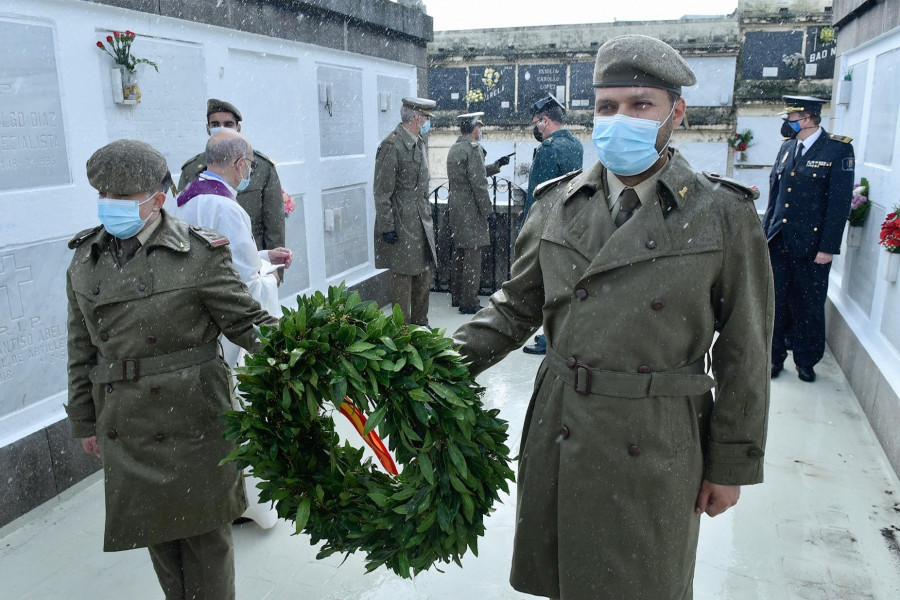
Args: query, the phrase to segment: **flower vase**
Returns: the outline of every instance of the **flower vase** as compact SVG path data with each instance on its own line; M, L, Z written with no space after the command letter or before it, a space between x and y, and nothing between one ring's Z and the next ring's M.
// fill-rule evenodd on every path
M848 226L847 243L847 248L858 248L860 245L862 237L862 227L856 226Z
M898 277L898 270L900 270L900 253L894 252L889 252L885 270L885 278L888 282L895 283Z
M738 162L746 162L747 158L746 157L746 152L744 151L738 151L737 154L737 158Z
M121 73L122 83L123 97L126 103L137 103L140 99L140 90L137 84L137 73L123 66L119 67Z

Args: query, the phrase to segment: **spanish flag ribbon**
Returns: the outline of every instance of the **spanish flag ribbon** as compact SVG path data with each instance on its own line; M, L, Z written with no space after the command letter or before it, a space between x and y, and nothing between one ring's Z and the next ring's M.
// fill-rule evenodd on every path
M398 475L398 470L389 452L375 430L371 431L367 435L363 435L363 431L365 427L367 420L364 414L355 406L350 398L346 397L344 402L340 406L340 411L353 425L364 441L372 450L385 470L390 474L394 475Z

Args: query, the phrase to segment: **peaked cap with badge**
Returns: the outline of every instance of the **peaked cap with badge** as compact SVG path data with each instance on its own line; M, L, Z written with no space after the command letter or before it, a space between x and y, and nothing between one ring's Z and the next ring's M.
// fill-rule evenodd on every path
M560 103L554 95L548 93L546 96L536 101L529 109L530 114L533 116L545 111L547 111L556 106L562 109L564 115L566 110L562 103Z
M820 115L823 105L827 103L827 100L810 96L803 96L783 95L782 98L785 104L784 108L780 114L784 115L795 112L808 113L812 115Z
M430 99L414 97L404 97L402 100L402 105L415 110L427 116L432 117L432 112L436 106L436 102Z
M482 111L480 112L474 112L462 114L456 117L457 120L461 125L467 122L471 123L472 127L479 125L484 125L482 118L485 113Z

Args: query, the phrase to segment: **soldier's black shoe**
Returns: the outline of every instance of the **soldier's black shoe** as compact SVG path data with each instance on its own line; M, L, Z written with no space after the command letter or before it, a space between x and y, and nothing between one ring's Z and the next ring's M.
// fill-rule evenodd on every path
M533 344L535 345L524 346L522 351L528 354L538 355L542 355L546 354L546 345Z
M481 310L483 307L479 305L472 306L459 306L459 312L463 314L474 314Z
M773 364L771 367L771 377L772 379L777 378L783 369L784 367L783 363L779 364Z
M813 367L807 367L797 366L797 371L799 379L805 382L815 382L816 376Z

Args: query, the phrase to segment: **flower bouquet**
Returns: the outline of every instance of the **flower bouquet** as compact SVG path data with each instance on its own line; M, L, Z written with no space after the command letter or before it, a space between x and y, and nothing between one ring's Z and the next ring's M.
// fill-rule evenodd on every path
M747 129L740 133L735 132L731 138L729 138L728 143L734 152L738 153L738 159L742 161L746 159L744 153L747 150L753 138L752 130Z
M465 97L466 105L477 103L484 101L484 94L481 89L476 88L468 91Z
M900 268L900 205L894 207L894 212L888 213L881 227L879 242L889 254L888 262L886 266L885 277L890 282L895 282Z
M147 64L151 66L158 72L158 66L153 62L147 59L135 57L131 51L131 46L136 37L134 32L127 30L123 33L114 30L113 35L106 36L106 42L97 41L96 46L110 56L118 66L121 77L123 99L128 100L132 103L140 102L141 92L136 80L136 68L138 64Z
M850 227L848 231L848 247L859 247L861 235L861 229L870 210L871 204L868 197L869 193L869 184L867 178L862 178L860 183L855 185L852 193L851 208L848 218Z
M282 188L282 194L285 216L287 217L294 211L296 207L296 203L288 193Z
M495 87L500 81L501 77L500 73L496 70L490 67L486 67L483 73L481 80L484 85L489 89Z

